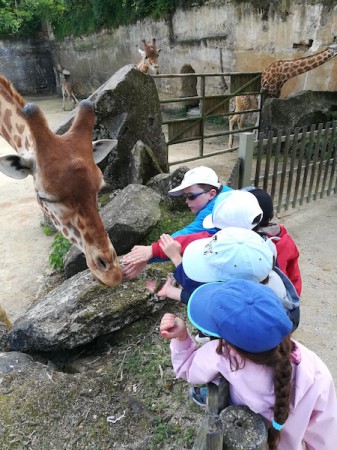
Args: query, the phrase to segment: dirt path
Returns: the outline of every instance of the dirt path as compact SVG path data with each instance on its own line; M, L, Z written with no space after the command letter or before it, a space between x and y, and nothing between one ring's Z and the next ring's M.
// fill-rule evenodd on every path
M44 275L48 270L48 259L51 243L54 237L46 237L40 224L42 216L35 197L32 176L22 180L14 180L0 173L0 245L1 251L0 268L1 304L6 310L10 319L14 321L23 314L28 307L35 299L42 282ZM52 128L67 112L62 112L62 99L56 97L30 98L25 100L38 103L47 116L49 124ZM0 156L16 153L13 149L0 137Z
M303 282L303 292L301 298L301 321L296 337L320 356L328 366L337 384L337 306L336 295L337 277L336 273L337 259L337 235L335 231L337 220L337 196L335 195L282 214L279 219L286 227L298 245L300 252L300 265ZM12 322L21 316L36 297L44 275L48 270L48 257L52 238L45 236L40 225L41 214L34 196L32 178L17 181L0 174L0 236L1 254L0 267L1 303L6 309ZM47 116L50 126L54 125L66 114L61 109L61 99L48 97L43 99L39 98L38 102ZM235 153L203 160L202 164L212 166L223 180L227 179L235 157ZM0 155L12 153L11 148L1 139L0 146ZM193 168L201 163L196 161L183 164ZM187 146L184 153L189 154L193 149Z

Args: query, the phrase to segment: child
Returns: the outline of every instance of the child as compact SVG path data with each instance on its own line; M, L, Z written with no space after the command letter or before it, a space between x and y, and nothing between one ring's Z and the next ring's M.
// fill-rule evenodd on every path
M184 321L172 314L166 313L161 320L160 331L164 338L171 339L171 357L176 376L195 384L202 384L214 381L221 375L229 381L231 403L235 405L245 404L257 414L261 414L269 426L268 445L270 450L303 450L303 444L310 450L333 450L337 445L337 402L334 384L330 372L317 355L290 337L292 324L278 299L272 290L265 286L251 281L238 279L224 283L209 283L201 286L192 294L188 306L188 317L192 324L208 334L217 338L198 348L188 332Z
M225 282L237 278L249 280L269 286L276 294L293 322L293 330L297 329L299 322L299 308L300 300L290 280L278 269L274 269L275 255L272 250L270 244L257 233L251 230L233 227L227 227L217 233L210 238L201 239L191 242L187 247L182 258L176 248L170 244L171 237L167 236L163 240L162 246L166 245L165 252L176 266L174 277L183 289L173 286L170 279L158 293L159 297L164 295L187 304L192 293L195 289L204 283L221 281Z
M245 228L252 228L257 225L262 218L263 212L254 196L247 192L235 190L228 190L219 194L201 211L197 215L196 221L171 236L181 245L176 248L181 248L181 254L188 244L197 239L211 236L222 227L229 226L235 226ZM129 278L133 278L138 275L148 262L153 258L159 258L167 261L167 256L161 249L159 241L148 246L136 246L123 258L124 268L124 274ZM209 216L213 208L217 211L219 210L224 217L219 224L220 226L215 226L210 224L202 225L205 223L204 218ZM193 231L199 228L199 232ZM190 188L195 190L194 185ZM187 229L190 233L186 233Z
M203 225L203 219L212 211L216 198L220 192L230 191L232 189L227 186L221 185L216 174L211 168L200 166L186 172L180 185L170 190L168 195L175 196L185 195L186 203L189 208L196 216L193 222L177 232L173 233L173 237L186 235L202 231L206 231ZM122 258L124 266L123 272L126 277L130 279L136 277L153 257L151 246L134 246L130 252ZM210 234L214 234L218 230L215 228L207 230Z
M274 241L277 249L277 264L280 269L292 282L299 296L301 295L302 285L301 275L298 262L299 256L299 252L295 243L283 225L270 222L274 216L273 202L270 196L265 190L253 187L244 188L256 197L263 212L263 217L261 221L254 230L265 235L272 238L277 237Z

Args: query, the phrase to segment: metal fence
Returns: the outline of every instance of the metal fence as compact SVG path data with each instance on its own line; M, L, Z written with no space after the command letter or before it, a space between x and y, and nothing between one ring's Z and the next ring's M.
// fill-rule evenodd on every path
M203 73L171 74L153 75L153 78L167 82L170 80L177 79L181 80L187 77L194 77L198 80L199 88L199 94L192 97L181 97L164 98L158 85L159 99L162 109L162 122L166 138L166 144L170 153L170 146L187 142L195 141L199 141L199 149L197 154L189 158L177 161L170 161L169 165L173 165L217 155L232 151L238 147L226 148L224 143L221 149L214 152L205 152L205 141L214 138L222 136L228 136L239 132L257 130L259 125L258 121L252 126L245 127L240 130L229 131L225 126L226 119L234 112L230 110L230 101L239 95L260 95L261 77L261 72L255 72L251 73ZM221 93L210 95L207 94L208 82L216 77L220 77L223 81L225 78L229 80L229 92L225 94ZM199 106L193 110L195 114L191 115L187 108L184 112L184 106L192 100ZM258 109L250 109L238 114L258 113L258 118L260 113L262 105L262 101L260 97ZM214 128L208 125L220 118L222 119L215 133ZM171 113L170 118L166 112L168 108L173 109L175 106L176 117ZM177 89L173 90L176 94Z
M337 175L336 171L337 155L337 121L314 125L301 130L297 127L292 135L289 130L284 136L279 132L275 138L271 132L266 140L261 135L258 140L254 140L254 134L247 132L240 134L240 138L237 164L233 169L229 182L233 189L251 185L265 189L272 196L275 211L287 210L319 198L337 193Z

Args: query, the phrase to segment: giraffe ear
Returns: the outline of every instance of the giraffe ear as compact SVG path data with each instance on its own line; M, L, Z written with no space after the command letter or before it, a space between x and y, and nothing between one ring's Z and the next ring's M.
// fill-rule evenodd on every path
M12 178L17 179L23 179L32 173L29 161L17 155L8 155L0 158L0 171L6 175Z
M112 139L101 139L103 140L94 141L93 144L93 157L96 164L97 164L103 160L117 145L118 144L118 140Z
M145 51L141 49L138 48L138 50L142 57L143 56L144 58L145 54Z

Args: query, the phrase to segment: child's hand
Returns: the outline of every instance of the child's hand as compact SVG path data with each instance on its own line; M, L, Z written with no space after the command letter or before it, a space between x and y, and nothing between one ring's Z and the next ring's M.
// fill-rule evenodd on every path
M160 297L165 297L170 298L174 300L179 301L181 300L181 293L182 289L174 286L174 279L169 274L165 283L156 294Z
M139 263L124 263L123 269L123 274L126 278L131 279L132 279L138 276L146 266L148 264L145 262L141 262Z
M159 245L162 250L172 261L175 265L176 266L181 263L182 258L181 257L181 244L173 239L170 235L166 234L161 234L160 239Z
M137 245L132 248L130 252L123 257L123 263L126 264L130 264L147 263L148 260L152 258L152 246L143 246Z
M174 338L180 340L186 340L188 336L187 328L183 320L170 313L166 313L163 317L160 324L160 332L162 337L168 339L172 339Z

